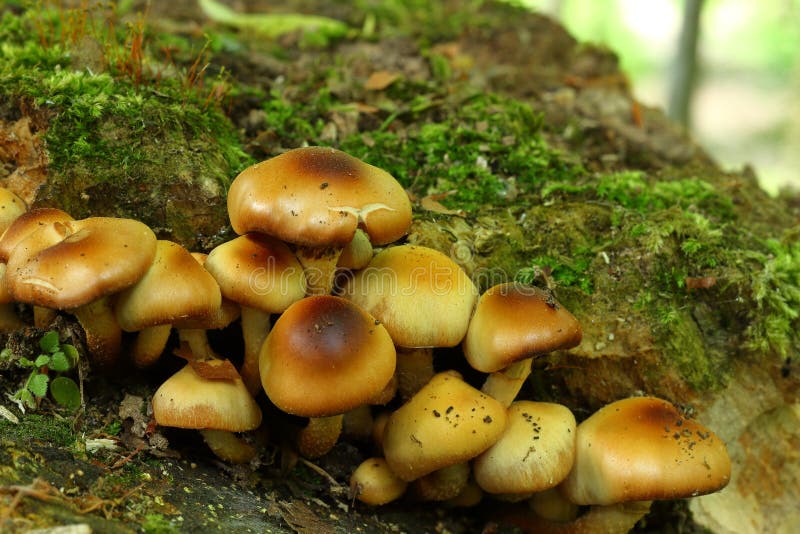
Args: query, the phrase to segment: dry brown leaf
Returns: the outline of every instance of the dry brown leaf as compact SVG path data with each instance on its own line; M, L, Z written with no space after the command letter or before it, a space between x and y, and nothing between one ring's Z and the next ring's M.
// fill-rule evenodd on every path
M383 90L390 86L394 82L401 76L395 73L384 70L373 72L364 84L364 88L368 90Z
M429 195L420 199L420 206L425 210L448 215L465 216L465 212L462 210L456 210L450 209L440 203L437 199L442 197L442 195Z
M223 360L221 365L216 362L213 365L207 361L193 359L188 362L197 374L203 378L211 380L235 380L241 377L238 372L229 360Z
M11 169L7 177L0 173L0 185L10 190L19 196L29 205L35 200L36 191L46 180L47 157L40 136L31 132L29 117L24 117L11 124L0 120L0 171L4 167Z

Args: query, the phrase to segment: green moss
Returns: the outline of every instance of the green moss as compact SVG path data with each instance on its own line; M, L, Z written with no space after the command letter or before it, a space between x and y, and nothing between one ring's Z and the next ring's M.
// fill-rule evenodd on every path
M39 441L61 447L70 448L74 446L78 438L72 429L70 420L54 415L31 414L21 417L18 424L14 424L4 419L0 419L0 435L13 440L18 443L34 441Z
M242 148L238 133L222 111L218 97L225 92L225 78L214 80L210 88L202 88L199 74L189 65L171 76L161 76L161 70L168 70L143 49L141 59L125 44L142 33L129 26L128 34L107 32L75 22L67 29L69 17L55 18L48 12L28 12L21 17L4 16L0 22L0 91L7 105L24 102L48 118L44 135L48 159L48 181L37 194L37 202L60 206L76 217L99 215L135 216L174 239L196 247L197 234L216 232L225 221L223 196L232 176L252 161ZM206 206L189 210L170 209L172 205L186 207L188 198L199 194L206 199L218 223L211 224ZM68 39L69 31L82 32L83 38Z
M180 528L167 518L159 514L146 514L140 528L147 534L171 534L181 532Z

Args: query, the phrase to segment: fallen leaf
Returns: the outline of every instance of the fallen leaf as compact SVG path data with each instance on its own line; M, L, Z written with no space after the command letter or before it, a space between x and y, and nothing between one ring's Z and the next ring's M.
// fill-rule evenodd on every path
M419 204L425 210L448 215L454 215L464 217L466 213L462 210L456 210L448 208L439 202L439 198L444 198L454 192L449 192L447 193L432 195L428 195L420 199Z
M379 91L385 89L398 79L401 78L399 74L390 72L385 70L373 72L364 84L364 88L368 90L377 90Z

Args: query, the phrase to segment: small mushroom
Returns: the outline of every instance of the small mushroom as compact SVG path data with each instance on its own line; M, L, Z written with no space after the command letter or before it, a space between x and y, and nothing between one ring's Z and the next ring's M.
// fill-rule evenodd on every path
M500 438L487 450L474 459L473 466L475 480L484 491L494 494L520 494L527 495L554 487L566 478L572 467L575 455L576 421L571 411L561 404L529 401L515 401L508 409L508 422Z
M276 322L263 344L259 358L259 368L263 387L268 397L278 408L287 413L310 418L309 425L299 434L298 447L303 456L317 457L326 453L336 443L342 427L342 414L374 398L389 382L395 370L396 352L386 329L363 309L344 299L332 296L317 296L305 298L290 305Z
M260 425L262 416L261 411L231 364L224 360L215 359L203 362L207 366L222 371L219 378L212 379L198 373L191 361L163 383L154 394L152 404L155 421L161 426L194 429L198 430L214 453L221 459L235 463L245 463L254 457L255 450L232 433L253 430Z
M398 240L407 232L411 222L411 204L402 186L388 173L336 149L324 147L306 147L295 149L247 168L234 179L228 194L228 209L233 229L240 235L252 232L268 234L298 246L296 254L306 270L309 295L323 295L331 292L337 262L343 248L353 240L357 228L362 227L373 244L385 244Z
M477 289L465 272L447 256L436 250L421 246L401 245L384 249L373 258L366 268L358 272L344 286L342 296L361 306L385 325L398 349L398 390L406 400L419 390L434 374L432 354L432 347L450 347L458 345L464 338L478 293Z
M384 455L391 469L403 480L412 481L440 469L472 459L487 449L499 439L506 425L506 409L500 403L469 385L456 372L448 371L437 374L421 389L390 416L385 428L383 438Z
M541 519L542 532L566 532L581 531L604 532L627 532L649 509L651 500L687 498L714 492L726 486L730 478L731 462L724 443L712 432L700 424L683 416L670 402L653 397L633 397L614 402L600 409L577 426L575 462L569 474L557 489L567 500L578 505L592 505L587 513L565 524Z
M282 312L290 305L304 297L306 290L306 279L301 265L286 244L275 238L261 234L250 233L221 244L211 251L204 265L216 280L224 296L241 306L241 318L244 343L244 359L240 371L243 380L253 395L261 388L258 366L259 351L271 327L270 314Z
M363 461L353 472L350 479L350 489L352 496L360 501L370 505L381 505L386 504L399 498L405 493L408 483L400 479L392 472L384 458L374 457Z
M173 323L177 320L184 320L210 314L221 307L221 294L216 281L195 259L184 247L170 241L158 240L154 260L143 277L134 285L124 290L118 295L114 308L116 319L125 332L139 332L131 350L131 357L135 365L143 368L156 362L164 350Z
M121 329L117 323L108 297L136 283L145 273L154 259L156 248L156 236L144 223L130 219L99 217L91 217L86 219L45 224L22 239L8 256L6 279L9 291L16 301L59 310L69 310L78 320L85 331L88 349L94 363L107 368L118 359L121 342Z
M486 373L491 373L481 389L507 406L511 404L530 373L532 358L538 355L577 346L582 338L582 329L577 319L548 292L539 288L513 282L493 286L480 296L463 343L465 357L473 368Z

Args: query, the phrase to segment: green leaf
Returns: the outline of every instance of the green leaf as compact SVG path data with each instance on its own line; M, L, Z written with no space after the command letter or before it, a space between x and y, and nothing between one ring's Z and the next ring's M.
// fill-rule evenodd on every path
M20 357L18 360L18 365L22 366L23 367L35 367L35 366L34 362L24 357Z
M49 355L42 354L38 355L34 362L34 366L37 367L41 367L49 364L51 360L51 358Z
M25 404L28 408L32 409L36 409L36 403L34 398L28 389L20 389L14 396L14 398L19 400Z
M53 398L58 404L72 410L77 409L80 405L80 393L78 385L70 378L61 376L54 379L50 385L50 391Z
M11 360L14 354L12 350L8 348L4 348L0 353L0 360Z
M52 354L51 360L49 364L49 368L54 371L60 372L67 371L72 368L73 362L66 356L64 352L59 351Z
M49 331L43 335L39 342L39 345L42 351L51 353L59 350L59 337L58 332L54 331Z
M64 353L71 363L70 367L75 366L78 362L79 358L79 354L76 348L71 344L65 343L61 345L61 349Z
M29 391L38 397L42 397L46 396L49 379L48 375L38 373L33 375L32 375L28 382L27 387Z

